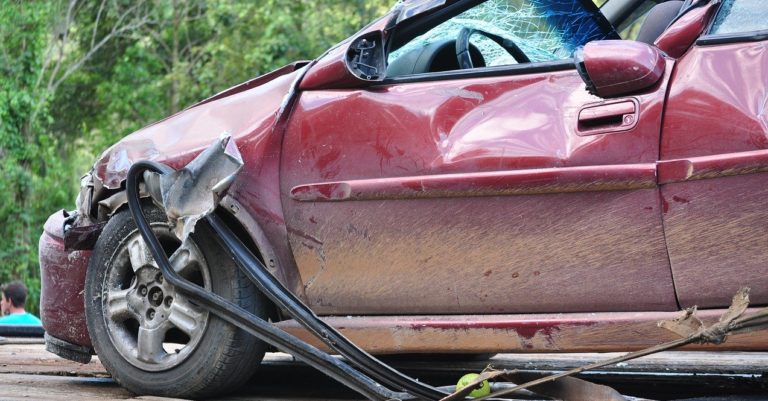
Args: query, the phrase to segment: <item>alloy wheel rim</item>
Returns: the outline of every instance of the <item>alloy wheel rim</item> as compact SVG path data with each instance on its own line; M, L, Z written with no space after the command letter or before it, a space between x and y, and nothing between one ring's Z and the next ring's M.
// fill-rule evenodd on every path
M117 248L105 273L102 295L103 315L109 337L119 354L128 362L138 368L148 371L161 371L171 369L180 364L190 356L199 344L207 326L209 316L208 312L177 291L162 275L149 250L138 231L133 231ZM152 224L153 230L168 254L172 253L169 259L174 270L183 277L207 289L211 289L210 273L206 261L198 247L190 240L180 245L167 224Z

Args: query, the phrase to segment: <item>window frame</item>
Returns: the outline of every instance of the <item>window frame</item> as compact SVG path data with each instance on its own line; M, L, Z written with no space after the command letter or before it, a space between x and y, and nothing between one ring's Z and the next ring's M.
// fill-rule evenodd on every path
M471 69L402 75L394 77L388 76L374 86L381 86L404 83L440 81L454 79L464 79L526 74L572 70L576 69L573 58L559 60L505 65L480 67ZM450 4L433 13L429 13L420 17L408 19L394 27L386 33L385 58L393 51L398 49L423 34L463 12L489 0L464 0ZM605 29L616 30L604 16L598 23ZM599 12L599 8L590 0L578 0L583 4L587 4ZM397 40L398 37L408 39L402 40Z
M768 28L764 29L734 33L715 34L711 33L718 16L722 9L724 2L722 2L717 6L718 10L709 22L704 34L698 38L695 44L698 46L707 46L727 44L738 43L758 42L761 41L768 40Z

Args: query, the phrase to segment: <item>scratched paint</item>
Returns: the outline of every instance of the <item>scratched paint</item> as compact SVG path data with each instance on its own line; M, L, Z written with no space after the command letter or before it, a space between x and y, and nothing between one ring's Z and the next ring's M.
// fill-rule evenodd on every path
M679 312L649 312L613 313L530 314L508 315L400 316L359 316L325 317L324 321L339 330L359 346L374 354L424 353L575 352L624 352L642 349L679 338L674 334L657 326L657 322L679 316ZM682 348L686 350L736 350L765 349L768 339L764 334L757 332L730 337L726 343L715 346L694 344ZM327 351L325 346L293 320L276 323L279 328ZM698 311L698 316L708 323L716 321L725 310Z
M291 235L291 245L303 278L308 301L317 313L395 313L492 313L569 311L672 310L676 308L665 247L661 235L659 202L655 188L650 190L579 193L563 197L557 195L349 202L354 207L340 207L338 203L313 203L307 208L298 208L292 218L316 221L304 228L317 242L311 242L300 236ZM398 202L390 208L388 202Z
M768 44L763 42L694 47L679 60L672 81L664 123L659 174L663 186L664 222L674 280L681 306L722 307L729 305L733 292L746 285L752 288L750 296L754 305L768 304L768 277L765 262L768 258L768 239L766 202L768 183L766 164L768 152L768 125L765 120L768 100Z
M724 307L730 304L732 296L740 287L747 286L751 288L750 298L753 305L763 305L768 304L768 233L768 210L765 203L768 198L768 174L764 173L687 182L665 185L661 191L668 206L663 215L671 264L679 300L683 307L698 306L702 308Z
M290 253L279 194L278 174L281 132L273 132L277 112L298 73L283 70L281 74L270 75L269 80L254 80L230 89L211 99L131 134L104 152L94 166L96 181L108 188L119 188L133 162L144 159L160 161L176 168L183 166L225 131L237 140L238 147L249 169L241 173L229 190L230 195L243 201L238 204L242 209L238 218L252 223L247 230L264 233L265 240L260 241L273 247L269 257L282 269L274 274L298 295L303 296ZM88 253L74 253L69 255L80 262L65 262L66 255L58 250L58 242L45 234L41 238L41 269L43 280L49 279L43 299L51 304L42 304L44 321L50 334L77 344L90 345L84 319L82 294L79 302L70 297L71 292L83 289ZM78 310L56 309L60 300L73 300L72 305L79 305ZM67 288L56 283L63 283L62 277L73 280Z
M90 347L91 341L86 329L83 294L84 290L85 275L91 251L65 251L63 237L61 230L64 219L63 212L59 211L48 219L45 225L44 231L40 239L39 258L41 265L49 268L41 269L41 294L40 305L41 319L48 334L65 341L75 344Z
M315 90L302 93L285 136L281 172L281 184L288 236L310 306L320 314L500 313L570 311L671 310L676 308L670 270L663 238L654 164L658 157L662 105L670 66L658 87L637 95L640 123L628 132L579 136L576 132L579 109L601 100L588 94L576 70L513 76L379 86L363 90ZM653 166L640 182L615 182L599 167L624 165ZM517 175L526 177L521 189L506 184ZM558 173L584 167L572 180Z
M184 165L223 133L228 133L242 146L252 145L264 139L274 121L276 107L254 107L254 102L276 106L280 104L285 93L285 88L291 81L295 74L286 74L253 89L234 93L227 97L193 107L127 136L104 152L94 166L97 178L108 188L119 188L133 162L140 160L160 160L177 167Z

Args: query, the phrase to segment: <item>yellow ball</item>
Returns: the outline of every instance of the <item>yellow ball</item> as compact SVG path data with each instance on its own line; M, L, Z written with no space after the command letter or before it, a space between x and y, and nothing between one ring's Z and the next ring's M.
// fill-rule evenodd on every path
M456 386L456 392L468 386L472 382L481 376L475 373L470 373L461 377L458 382ZM490 385L488 381L483 380L480 385L469 394L469 396L474 397L480 397L485 396L490 394Z

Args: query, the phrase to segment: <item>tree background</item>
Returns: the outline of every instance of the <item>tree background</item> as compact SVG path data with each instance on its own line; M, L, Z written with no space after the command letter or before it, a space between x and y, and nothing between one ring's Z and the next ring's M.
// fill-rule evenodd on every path
M21 279L29 288L28 310L38 314L40 281L38 258L38 241L46 218L57 209L73 210L80 177L87 172L101 151L127 134L231 86L296 60L314 58L386 11L395 0L35 0L0 0L0 223L0 283Z

